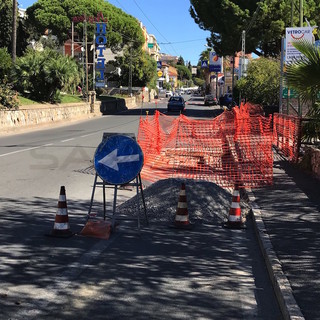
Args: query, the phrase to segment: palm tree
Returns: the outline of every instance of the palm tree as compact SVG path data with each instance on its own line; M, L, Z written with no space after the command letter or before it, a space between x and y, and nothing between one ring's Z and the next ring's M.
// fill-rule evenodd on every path
M210 85L210 74L209 67L203 69L204 77L206 88ZM205 60L209 61L209 57L210 49L208 49L203 51L202 51L200 55L200 61L204 61Z
M303 139L309 142L314 142L320 139L320 101L319 97L320 91L320 48L316 47L312 44L307 42L299 42L292 44L303 54L302 58L296 60L287 67L286 76L287 82L289 87L296 89L303 102L311 102L307 115L311 120L303 126Z

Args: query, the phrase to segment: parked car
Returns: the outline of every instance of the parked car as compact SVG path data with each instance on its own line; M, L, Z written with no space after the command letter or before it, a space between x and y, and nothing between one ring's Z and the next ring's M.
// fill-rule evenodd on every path
M173 111L177 111L184 112L185 108L185 101L183 97L179 96L171 96L169 100L167 106L167 111L169 112Z
M205 95L204 99L204 103L206 106L213 105L218 105L218 103L217 99L214 95L210 94L209 95Z
M225 106L229 108L231 108L233 104L232 94L230 93L225 94L224 96L220 97L219 102L220 106Z
M173 94L172 91L166 91L166 97L170 97L174 95Z

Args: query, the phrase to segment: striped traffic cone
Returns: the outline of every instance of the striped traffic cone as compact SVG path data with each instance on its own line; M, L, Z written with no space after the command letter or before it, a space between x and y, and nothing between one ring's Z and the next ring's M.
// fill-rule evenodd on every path
M243 228L244 226L241 216L240 197L240 193L238 184L236 184L233 192L232 201L231 207L229 211L228 221L224 224L225 227L230 228Z
M183 182L181 185L181 189L180 191L178 204L176 212L175 219L173 226L174 228L183 229L192 229L193 225L193 224L190 223L187 205L187 201L186 194L185 185Z
M61 185L59 198L57 211L56 215L53 229L51 232L50 236L57 237L62 237L64 238L71 237L74 233L70 230L68 218L68 212L67 207L66 196L65 187Z

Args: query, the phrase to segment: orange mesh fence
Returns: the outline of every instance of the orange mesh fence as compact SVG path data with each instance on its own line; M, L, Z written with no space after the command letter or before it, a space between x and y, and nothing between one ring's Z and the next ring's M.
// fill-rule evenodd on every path
M210 120L194 120L182 115L175 118L156 112L154 116L148 116L140 121L138 137L138 141L144 153L145 159L143 169L141 173L143 179L153 182L164 178L186 178L211 181L223 187L234 187L236 181L247 187L257 187L272 183L272 167L273 163L272 146L272 135L271 118L266 118L260 115L250 115L248 108L244 106L233 108L234 111L225 111L219 116Z
M298 161L299 151L301 140L301 118L296 116L275 113L273 119L273 143L276 148L286 157L291 161L296 162Z

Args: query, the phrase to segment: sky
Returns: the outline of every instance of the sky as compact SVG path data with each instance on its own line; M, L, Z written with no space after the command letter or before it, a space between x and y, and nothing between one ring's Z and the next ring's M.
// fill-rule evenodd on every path
M206 50L206 38L209 37L210 33L201 29L194 21L189 12L190 0L108 0L108 2L112 4L140 20L147 29L147 33L155 35L161 49L161 53L166 53L175 56L182 56L185 61L190 61L192 65L197 65L201 52ZM37 1L31 0L18 0L19 7L25 9Z

